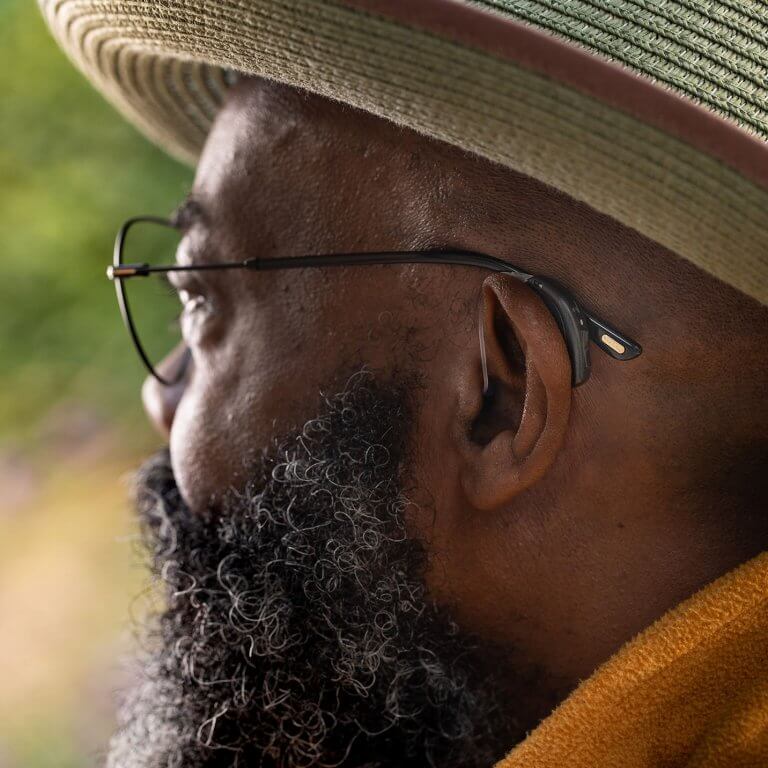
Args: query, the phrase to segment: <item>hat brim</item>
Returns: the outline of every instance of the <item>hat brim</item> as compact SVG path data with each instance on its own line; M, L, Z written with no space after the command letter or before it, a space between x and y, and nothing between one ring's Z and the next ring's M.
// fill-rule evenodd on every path
M621 67L533 28L457 0L289 0L228 0L194 5L183 0L147 3L94 0L39 0L50 26L63 48L98 89L151 139L182 160L194 163L226 91L228 71L260 75L340 100L539 179L633 228L764 304L768 304L768 143L698 105Z

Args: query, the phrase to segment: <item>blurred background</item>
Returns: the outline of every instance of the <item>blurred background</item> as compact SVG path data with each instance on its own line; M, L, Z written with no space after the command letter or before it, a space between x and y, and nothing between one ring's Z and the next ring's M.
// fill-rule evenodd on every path
M50 37L33 0L0 0L0 768L64 768L99 764L113 723L115 695L121 685L120 658L131 646L131 638L142 609L136 599L146 581L134 543L135 530L126 495L130 471L158 444L141 412L138 392L144 375L118 317L113 289L104 276L116 230L124 218L135 213L169 213L184 196L192 180L192 172L164 156L119 117L72 67Z

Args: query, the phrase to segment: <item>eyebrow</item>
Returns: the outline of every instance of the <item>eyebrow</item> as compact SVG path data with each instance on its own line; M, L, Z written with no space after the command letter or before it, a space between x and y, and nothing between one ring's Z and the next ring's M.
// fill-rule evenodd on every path
M181 230L185 230L196 224L203 222L205 218L203 207L191 192L175 210L170 217L170 221Z

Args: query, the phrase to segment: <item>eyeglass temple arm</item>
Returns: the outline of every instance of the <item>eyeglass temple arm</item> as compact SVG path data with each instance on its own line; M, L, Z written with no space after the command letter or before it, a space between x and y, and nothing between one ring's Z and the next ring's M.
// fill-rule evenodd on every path
M482 268L509 274L527 284L540 295L554 315L564 335L572 360L574 384L582 383L589 375L588 339L613 358L622 361L630 360L640 355L643 350L640 345L582 307L565 288L555 280L532 275L496 257L468 251L427 251L423 252L382 252L316 255L262 259L254 258L239 262L230 262L215 264L152 266L145 264L112 265L107 272L109 278L113 280L166 272L185 271L198 271L245 268L256 271L265 271L319 267L422 263L445 264Z
M510 274L527 284L540 294L556 317L561 328L568 314L574 315L577 325L579 316L583 316L589 338L606 353L618 360L629 360L641 355L642 347L628 337L622 334L609 324L583 308L562 285L551 279L543 278L525 272L501 259L484 254L466 251L427 251L422 253L404 252L388 252L360 254L343 254L246 260L243 265L250 269L267 270L292 268L370 264L407 263L426 263L449 264L482 268ZM574 327L567 335L571 337L577 332Z
M407 263L432 263L476 267L509 274L528 285L539 294L555 317L564 337L571 360L573 385L577 386L588 379L590 372L588 345L590 339L601 349L615 359L625 361L637 357L642 351L640 345L622 334L605 322L583 309L568 290L554 280L532 275L500 259L484 254L461 251L429 251L424 253L402 252L306 256L297 258L253 259L244 263L251 269L264 270L314 266Z

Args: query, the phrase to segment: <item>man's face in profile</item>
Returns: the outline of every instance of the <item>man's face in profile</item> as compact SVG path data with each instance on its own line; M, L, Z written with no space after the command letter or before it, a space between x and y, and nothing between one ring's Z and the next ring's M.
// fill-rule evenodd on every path
M757 407L768 373L757 348L768 339L766 312L620 225L534 182L347 108L259 81L243 81L220 113L200 162L178 258L184 263L210 263L293 255L452 247L489 253L560 279L603 315L643 340L646 353L629 367L595 355L589 387L571 390L569 360L552 315L526 288L468 270L398 266L260 274L192 273L176 286L190 302L182 323L193 362L182 385L166 389L149 380L143 390L149 413L170 436L170 453L147 465L139 485L140 512L154 571L167 588L167 609L151 624L142 682L128 702L112 750L111 765L489 765L623 643L689 594L766 546L765 481L760 472L768 415ZM492 386L484 397L479 363L478 322L485 328ZM680 302L673 286L688 280L691 302ZM729 307L739 304L739 323L729 320ZM753 361L746 375L737 360Z

